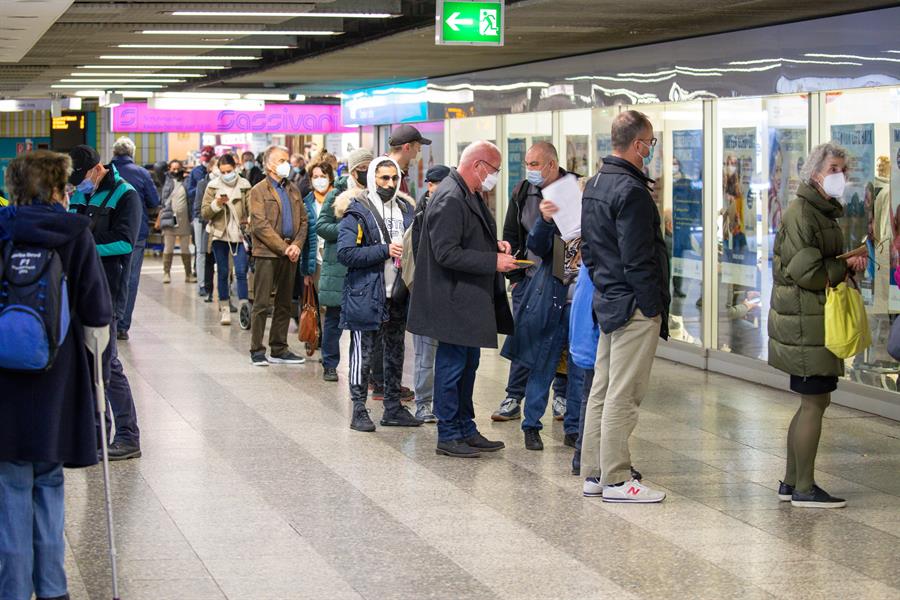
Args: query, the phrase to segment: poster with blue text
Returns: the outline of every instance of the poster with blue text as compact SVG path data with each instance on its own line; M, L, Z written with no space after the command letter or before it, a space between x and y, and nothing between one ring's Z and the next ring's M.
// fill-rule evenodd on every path
M526 139L522 138L509 138L507 142L507 152L508 202L512 200L514 188L525 178L525 169L524 165L526 150Z
M703 241L702 218L703 168L703 141L702 130L672 131L673 149L673 158L672 173L673 180L672 195L672 232L673 240L672 276L681 277L702 280L702 247Z
M875 193L874 184L874 124L833 125L831 129L832 139L847 149L849 154L847 165L847 184L841 201L844 206L844 216L839 220L843 231L845 247L849 250L857 247L868 240L869 250L869 267L862 277L856 276L866 305L872 305L874 300L875 252L873 239Z
M723 283L735 284L750 289L759 289L759 272L757 265L756 235L759 192L750 185L757 170L757 128L745 128L723 128L723 180L722 201L720 213L722 240L721 278Z

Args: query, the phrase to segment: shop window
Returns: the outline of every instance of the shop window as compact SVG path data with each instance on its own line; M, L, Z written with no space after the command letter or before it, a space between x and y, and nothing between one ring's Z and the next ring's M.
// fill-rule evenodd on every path
M846 361L846 374L851 380L896 392L900 365L886 353L887 338L892 321L900 311L900 291L893 276L900 260L900 160L900 88L879 88L879 89L826 93L825 98L825 120L821 136L823 140L832 139L846 148L850 156L847 186L842 201L846 210L841 222L847 249L853 248L865 243L869 250L869 269L855 278L862 291L874 343L866 352Z
M808 98L804 96L780 96L769 98L748 98L721 100L718 104L718 128L715 136L721 168L716 173L717 296L717 347L722 350L757 359L767 360L767 321L772 285L772 248L782 214L794 197L799 183L799 172L807 155Z
M477 117L462 119L452 119L448 121L446 130L449 140L449 155L443 158L448 166L457 166L463 150L474 141L485 140L497 144L497 117L490 116L488 117ZM497 215L497 207L496 196L498 192L496 191L482 195L493 213Z

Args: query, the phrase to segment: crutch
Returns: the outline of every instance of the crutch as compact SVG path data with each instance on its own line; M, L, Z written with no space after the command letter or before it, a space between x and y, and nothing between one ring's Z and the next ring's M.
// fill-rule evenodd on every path
M112 592L113 600L119 600L117 577L117 565L110 483L107 434L106 427L106 416L107 410L103 374L102 355L109 343L110 333L109 327L85 327L85 343L94 358L94 373L96 393L97 410L100 421L100 428L103 478L104 482L105 501L112 580Z

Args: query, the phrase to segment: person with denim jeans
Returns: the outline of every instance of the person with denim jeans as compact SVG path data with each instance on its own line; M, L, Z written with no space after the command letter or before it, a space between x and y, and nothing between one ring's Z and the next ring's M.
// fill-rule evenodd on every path
M0 364L0 543L0 597L4 600L30 600L34 593L39 600L62 600L68 598L65 569L64 508L64 464L73 469L97 464L96 408L90 356L85 345L87 329L105 336L114 320L114 309L105 272L86 216L66 213L66 177L72 163L67 156L39 149L12 160L6 169L6 179L14 206L0 209L0 246L55 249L68 282L66 289L70 320L50 368L36 373L11 370L12 365ZM36 351L37 339L20 339L21 353Z
M130 260L126 263L122 278L125 288L116 302L117 338L121 340L127 340L139 285L146 243L149 236L148 211L158 207L160 203L157 189L149 172L134 162L135 145L132 139L123 136L116 141L113 147L114 157L112 161L121 177L133 186L142 200L143 214L137 239L132 249Z

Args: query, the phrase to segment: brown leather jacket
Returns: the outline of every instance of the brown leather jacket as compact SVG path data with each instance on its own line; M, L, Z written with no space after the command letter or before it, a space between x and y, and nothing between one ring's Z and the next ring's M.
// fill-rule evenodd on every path
M268 176L250 190L250 228L252 239L252 253L254 257L278 258L283 256L289 245L294 245L302 249L307 237L308 223L307 212L299 191L295 185L288 181L287 189L291 202L294 234L292 240L285 240L281 234L282 228L282 216L281 201Z

